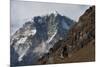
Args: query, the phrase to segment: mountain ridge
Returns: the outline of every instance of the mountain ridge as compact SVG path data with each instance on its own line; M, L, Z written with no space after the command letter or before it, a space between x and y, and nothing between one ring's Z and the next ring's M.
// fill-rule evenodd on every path
M37 64L38 60L42 55L43 57L43 54L48 53L48 51L57 41L65 38L66 37L66 33L67 33L70 27L74 25L74 21L65 16L63 16L57 13L57 15L56 15L52 13L50 15L42 16L36 16L31 19L34 21L27 21L20 29L15 32L15 33L11 38L11 46L10 44L11 48L11 65L17 65L15 66L19 65L17 66L22 65L26 65ZM14 56L16 56L16 59L14 59Z

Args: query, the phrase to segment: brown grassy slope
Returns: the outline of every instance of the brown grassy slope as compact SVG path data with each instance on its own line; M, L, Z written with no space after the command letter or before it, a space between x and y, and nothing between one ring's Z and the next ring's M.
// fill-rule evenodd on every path
M56 43L52 49L51 48L49 55L48 53L48 58L44 59L42 59L40 64L44 64L57 63L63 63L68 62L66 63L73 62L82 62L80 61L85 62L94 61L95 59L95 6L93 6L91 7L85 11L85 13L81 16L80 17L78 23L77 23L70 29L68 34L67 35L67 39L63 40L60 41ZM60 56L62 55L63 57ZM47 57L46 55L45 57ZM44 62L46 63L43 63Z
M95 40L92 41L82 48L77 51L78 52L73 53L71 57L70 58L68 57L63 58L65 59L61 59L56 56L54 57L56 57L55 60L54 59L52 63L66 63L79 62L84 62L95 61L95 51L94 42L93 41Z

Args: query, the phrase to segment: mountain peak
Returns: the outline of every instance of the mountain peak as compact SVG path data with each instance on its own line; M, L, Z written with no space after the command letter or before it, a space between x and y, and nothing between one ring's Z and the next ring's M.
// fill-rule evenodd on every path
M37 64L38 62L38 58L39 60L40 56L42 56L49 51L50 48L53 47L54 44L58 41L62 39L65 39L66 37L67 31L70 29L67 29L73 25L73 21L71 19L69 22L68 18L67 18L64 16L59 16L60 14L56 11L50 11L52 12L48 14L43 16L34 16L32 19L32 21L29 21L24 24L23 27L22 27L18 30L16 31L19 33L14 34L11 40L11 47L14 48L15 51L11 55L15 53L19 54L18 55L17 60L16 59L13 61L17 61L14 63L17 65L21 65L34 64L32 63ZM64 26L68 26L68 28L67 28ZM14 58L15 56L16 55L12 56ZM42 50L42 51L40 50L41 48ZM30 58L31 56L31 60ZM19 63L16 63L17 62Z
M54 12L53 10L53 14L57 14L59 13L55 10Z
M48 14L51 15L49 14L54 14L56 17L59 13L55 10L53 11L52 11Z

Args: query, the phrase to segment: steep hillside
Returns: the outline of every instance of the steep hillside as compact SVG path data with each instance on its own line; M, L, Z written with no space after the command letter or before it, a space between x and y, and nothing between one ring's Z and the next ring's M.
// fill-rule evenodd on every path
M95 61L95 6L93 6L91 7L85 11L85 13L81 16L80 17L78 23L74 24L74 26L70 28L70 30L68 32L66 39L60 40L55 44L54 44L53 48L50 49L48 54L47 52L43 57L38 60L39 62L39 64L45 64L58 63L69 62L67 63L72 62L82 62L80 61L84 62Z

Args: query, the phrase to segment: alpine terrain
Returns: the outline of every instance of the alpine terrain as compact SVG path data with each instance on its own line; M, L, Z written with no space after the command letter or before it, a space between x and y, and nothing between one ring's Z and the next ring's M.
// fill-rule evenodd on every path
M42 16L37 16L33 17L31 21L28 21L19 29L11 36L11 41L10 39L11 43L10 45L11 49L10 51L11 55L11 66L16 66L31 65L42 64L41 62L40 64L41 58L42 58L47 55L48 55L47 57L49 56L50 50L50 49L54 48L59 41L66 39L67 36L68 38L67 34L70 28L72 28L75 24L76 22L65 16L61 15L56 11L55 12ZM60 46L62 45L58 45L57 50ZM56 49L55 51L57 52Z
M44 56L43 56L38 60L40 64L52 64L61 63L65 63L80 62L84 62L95 61L95 6L91 6L90 8L86 10L84 14L81 17L80 15L79 21L72 26L67 33L66 38L58 41L58 43L57 41L51 49L50 47L49 53L44 54Z

